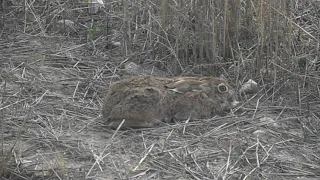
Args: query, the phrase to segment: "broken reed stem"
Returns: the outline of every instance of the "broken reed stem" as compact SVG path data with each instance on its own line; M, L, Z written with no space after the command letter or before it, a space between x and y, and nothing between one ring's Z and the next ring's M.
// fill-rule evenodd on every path
M223 36L223 57L226 58L226 53L228 45L227 39L228 33L228 14L229 10L228 5L229 0L225 0L224 3L224 21Z

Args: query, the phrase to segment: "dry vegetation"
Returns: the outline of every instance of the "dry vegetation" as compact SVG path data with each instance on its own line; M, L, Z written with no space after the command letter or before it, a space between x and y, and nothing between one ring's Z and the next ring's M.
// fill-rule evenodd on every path
M105 6L95 13L88 9L88 0L71 0L67 1L51 0L1 0L0 39L0 122L1 128L0 177L4 179L215 179L275 179L297 179L311 180L320 179L320 65L319 56L320 2L315 0L155 0L105 1ZM245 111L205 120L192 120L154 129L116 131L104 127L100 119L102 99L110 84L125 74L122 69L125 62L134 62L148 68L155 68L172 75L218 75L222 73L228 76L232 85L238 89L247 79L253 79L259 83L260 91L254 95L241 97Z

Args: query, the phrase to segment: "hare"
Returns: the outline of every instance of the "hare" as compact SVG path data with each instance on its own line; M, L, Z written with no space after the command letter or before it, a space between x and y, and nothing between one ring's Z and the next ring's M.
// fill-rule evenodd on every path
M118 127L123 120L124 122L121 127L154 127L158 126L162 123L169 123L173 118L177 119L198 118L206 118L211 117L226 110L229 110L237 106L239 103L236 99L236 95L233 89L224 78L204 77L184 77L164 78L149 76L136 76L124 79L112 84L107 94L103 103L102 114L108 126L114 127Z

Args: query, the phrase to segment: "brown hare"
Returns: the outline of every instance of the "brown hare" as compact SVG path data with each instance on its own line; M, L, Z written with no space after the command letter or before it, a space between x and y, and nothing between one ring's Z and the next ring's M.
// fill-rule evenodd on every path
M106 121L107 125L116 128L124 120L122 127L154 127L164 122L168 122L172 119L203 118L208 118L224 111L236 107L239 103L236 99L236 94L232 87L227 82L224 78L204 77L188 77L164 78L149 76L136 76L124 79L112 84L108 93L104 101L102 111L103 117Z

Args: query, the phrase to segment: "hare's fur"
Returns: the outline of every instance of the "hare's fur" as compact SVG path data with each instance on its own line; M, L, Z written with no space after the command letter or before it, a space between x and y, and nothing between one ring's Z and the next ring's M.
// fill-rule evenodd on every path
M111 85L109 92L107 94L103 104L102 112L104 119L107 119L107 126L117 127L124 120L122 127L154 127L163 122L167 122L174 118L176 119L199 118L207 118L225 110L229 110L234 107L236 100L236 96L234 90L229 85L226 80L222 78L206 77L188 77L164 78L149 76L136 76L121 80ZM182 93L178 93L168 90L167 86L181 80L192 81L200 81L206 84L210 88L207 88L203 91L196 91L190 90ZM223 93L219 92L217 88L219 84L223 84L228 87L228 91Z

